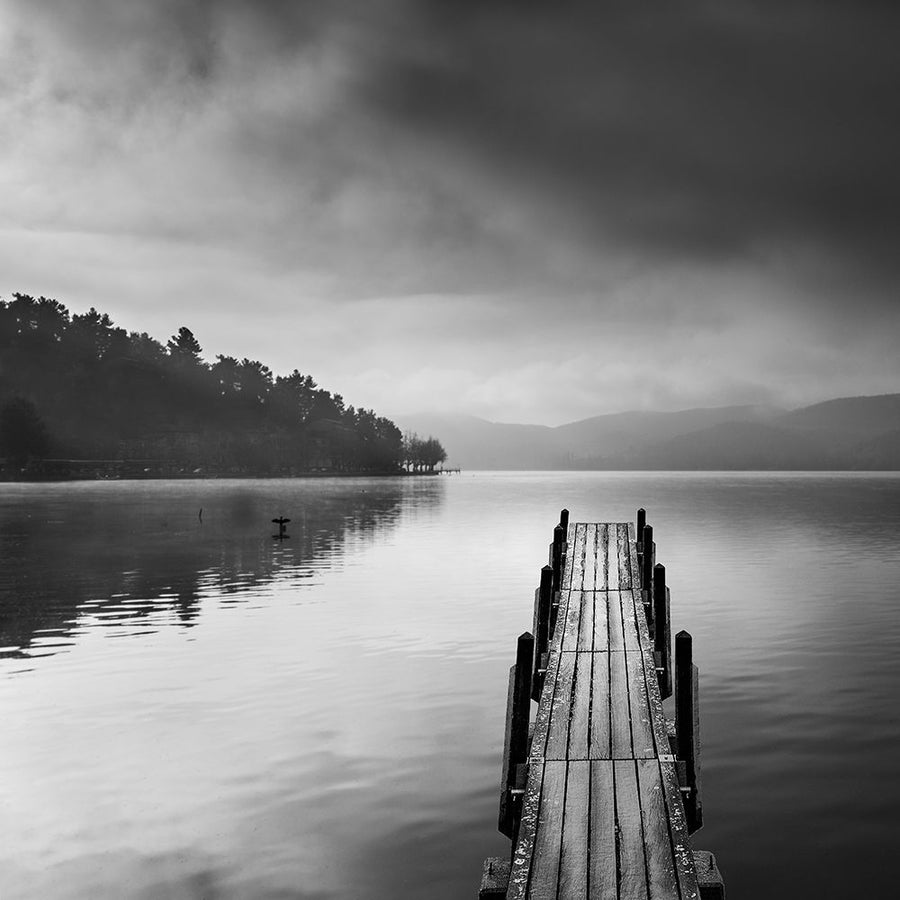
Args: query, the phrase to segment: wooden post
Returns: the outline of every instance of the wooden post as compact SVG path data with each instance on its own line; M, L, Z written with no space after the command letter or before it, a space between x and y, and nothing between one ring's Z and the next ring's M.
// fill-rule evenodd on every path
M511 865L510 861L499 857L490 857L483 862L482 879L478 896L479 900L505 900L507 894Z
M676 741L678 760L684 764L684 782L682 789L689 833L693 833L702 826L702 805L700 797L700 761L698 671L692 660L692 637L687 631L680 631L675 637L675 654L676 658L675 683Z
M560 513L560 521L558 526L561 531L560 571L560 586L561 588L563 574L566 564L566 558L568 550L568 535L569 513L568 509L563 508Z
M530 714L531 688L534 648L534 637L526 631L518 639L517 645L516 664L510 669L505 746L498 825L500 831L511 838L516 831L521 808L522 785L520 787L522 769L527 759L527 748Z
M653 550L653 528L650 524L645 524L642 531L642 540L641 538L642 551L641 586L643 590L648 591L652 589L652 571L655 560Z
M640 555L643 549L643 530L646 524L646 510L642 508L637 509L636 526L636 541L638 553Z
M557 525L554 530L552 549L553 585L553 590L558 591L560 587L562 572L562 561L563 551L566 541L565 533L561 525Z
M545 566L541 569L540 586L537 592L537 612L535 628L534 675L532 681L532 699L539 701L545 674L549 649L550 617L552 598L552 570L550 566Z
M654 648L659 687L662 699L668 698L672 694L670 612L670 595L666 583L665 567L661 564L655 564L653 571L653 616Z
M641 534L641 541L642 549L640 563L640 580L641 594L644 611L648 624L652 629L653 617L652 592L652 572L655 561L655 545L653 539L653 529L651 525L645 524Z
M557 525L554 530L552 549L552 570L553 574L552 585L552 599L549 631L552 638L555 627L558 609L558 598L561 585L563 560L563 552L566 545L566 538L565 533L561 526Z

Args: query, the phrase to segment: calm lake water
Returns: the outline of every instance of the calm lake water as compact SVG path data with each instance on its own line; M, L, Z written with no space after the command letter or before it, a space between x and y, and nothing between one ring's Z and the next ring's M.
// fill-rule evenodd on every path
M894 896L900 770L900 476L844 474L466 473L444 478L103 483L0 486L0 897L7 900L235 899L476 898L482 858L509 850L495 826L507 674L518 633L531 627L533 591L560 508L567 505L574 521L629 520L645 504L672 591L673 630L691 630L701 678L705 826L693 844L717 853L731 899ZM290 516L289 541L273 541L272 517Z

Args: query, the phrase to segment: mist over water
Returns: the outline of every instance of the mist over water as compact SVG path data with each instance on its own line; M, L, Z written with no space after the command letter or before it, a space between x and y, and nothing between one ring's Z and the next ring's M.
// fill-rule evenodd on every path
M716 852L731 898L890 895L895 881L888 867L900 784L895 762L900 745L900 626L896 614L900 576L900 477L893 475L592 473L469 473L445 478L162 482L5 485L0 500L0 655L0 897L6 898L371 898L476 896L482 858L507 851L496 821L507 673L518 633L531 627L532 595L559 510L567 505L574 521L625 521L644 504L672 590L673 630L690 630L700 671L705 825L693 845ZM278 515L291 517L288 541L272 540Z

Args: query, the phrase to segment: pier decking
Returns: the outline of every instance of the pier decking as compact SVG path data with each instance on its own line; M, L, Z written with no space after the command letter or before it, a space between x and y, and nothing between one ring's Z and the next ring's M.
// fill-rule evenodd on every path
M584 523L556 528L549 566L544 568L535 604L535 641L528 633L519 638L519 654L512 672L499 827L513 839L512 862L489 860L490 877L484 879L481 896L542 900L691 900L725 896L712 854L698 854L705 864L699 881L689 834L700 826L696 666L690 661L690 636L682 632L675 641L681 669L675 683L677 728L671 735L661 701L671 693L672 677L669 599L664 567L656 565L652 531L639 516L643 541L630 523ZM529 694L539 701L529 743Z

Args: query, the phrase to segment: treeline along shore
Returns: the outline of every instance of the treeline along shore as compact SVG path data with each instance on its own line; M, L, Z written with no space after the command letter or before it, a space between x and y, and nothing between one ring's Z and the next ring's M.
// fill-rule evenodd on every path
M285 476L351 474L431 474L447 457L438 439L402 433L395 423L371 410L346 404L343 397L319 386L312 376L296 369L287 376L275 375L262 361L218 355L211 364L202 357L202 346L188 327L182 326L164 345L146 333L128 332L95 309L74 315L58 300L15 293L10 301L0 300L0 478L6 480L123 477Z

